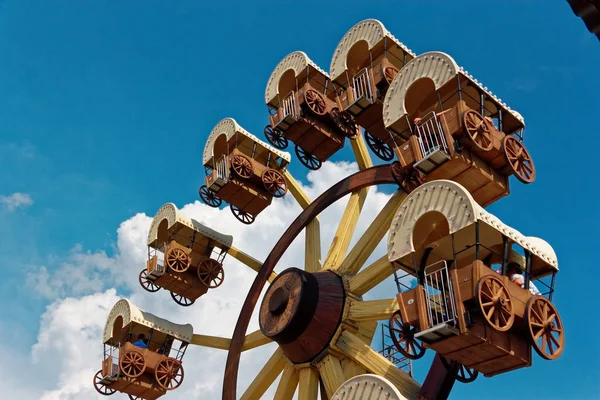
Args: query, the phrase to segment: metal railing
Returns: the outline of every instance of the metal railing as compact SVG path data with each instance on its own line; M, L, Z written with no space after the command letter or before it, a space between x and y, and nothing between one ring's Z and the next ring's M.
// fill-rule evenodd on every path
M379 353L399 368L403 370L412 376L412 361L401 353L398 350L394 344L392 339L389 333L389 325L385 324L381 324L381 339L382 347Z
M296 99L294 90L292 91L283 99L282 104L283 115L282 119L284 119L289 116L291 116L295 118L297 117L296 113L297 107Z
M423 118L417 126L416 135L419 141L421 151L424 159L425 158L439 150L443 151L448 154L449 152L445 136L436 113L432 111Z
M226 156L222 156L216 163L216 165L217 177L225 181L227 181L227 175L228 170L227 165L227 160Z
M118 376L120 372L119 363L119 348L111 345L105 345L104 352L104 360L106 360L110 357L112 357L111 362L111 370L109 375L106 376L115 378L114 377Z
M157 273L161 274L164 272L165 266L165 254L164 252L166 244L164 242L160 247L156 248L148 247L148 260L150 260L155 256L157 257L157 261L156 270Z
M363 97L373 102L373 97L371 84L368 69L364 68L355 75L353 79L353 84L354 100L356 101Z
M431 327L435 327L446 323L454 322L456 318L456 310L451 281L449 277L448 268L446 261L442 260L427 266L424 271L425 273L424 285L425 289L426 300L429 322Z

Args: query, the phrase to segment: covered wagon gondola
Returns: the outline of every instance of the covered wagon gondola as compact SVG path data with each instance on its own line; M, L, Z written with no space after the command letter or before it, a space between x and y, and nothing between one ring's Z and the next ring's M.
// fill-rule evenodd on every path
M394 79L386 95L383 108L384 122L396 144L396 151L400 165L398 172L406 176L427 181L439 179L450 179L458 182L469 190L479 204L485 206L509 194L508 176L513 174L524 183L532 182L535 177L535 169L531 157L523 144L524 121L521 114L511 109L459 66L449 55L439 52L429 52L419 56L407 64Z
M192 341L193 329L191 325L179 325L160 318L141 310L126 299L122 299L117 302L109 314L103 333L104 357L101 368L94 377L94 386L100 394L111 395L118 391L129 395L130 399L140 399L153 400L162 396L168 391L178 388L182 383L184 376L182 360L188 345Z
M390 332L399 351L411 359L423 357L426 347L435 350L447 364L460 363L463 381L472 380L479 373L490 376L532 365L531 346L545 359L557 359L564 349L564 335L562 322L552 301L555 275L558 271L557 258L551 246L540 238L524 236L479 206L465 188L453 181L439 180L424 184L411 193L397 212L392 222L388 239L388 258L397 270L403 270L418 280L414 288L399 288L397 299L399 309L390 317ZM510 270L518 265L524 269L524 274L520 275Z
M246 224L252 223L257 215L270 205L273 197L283 197L287 192L287 185L284 175L286 168L290 161L290 155L275 148L260 140L240 126L233 118L225 118L216 125L208 137L204 150L203 159L206 175L206 184L201 187L199 191L200 196L205 203L213 207L219 207L222 201L228 202L232 212L237 219Z
M184 215L174 204L168 203L160 208L153 220L148 235L148 259L146 268L139 273L139 281L143 288L150 292L155 292L162 288L169 291L174 301L183 306L188 306L210 289L220 286L224 280L223 260L232 244L232 236L221 234Z
M295 151L302 164L313 170L320 168L321 164L344 146L345 138L354 138L357 133L357 128L350 115L338 106L335 101L335 94L328 75L311 60L304 52L296 51L286 56L277 66L270 77L265 90L265 100L270 112L269 124L265 128L265 135L269 142L279 149L286 149L289 140L295 144Z
M382 104L386 93L390 84L398 72L407 63L414 58L415 54L389 32L379 20L367 19L356 24L345 34L335 50L330 67L330 75L337 94L336 98L340 109L348 111L355 119L358 124L364 128L367 145L379 158L388 161L393 159L393 144L382 120Z

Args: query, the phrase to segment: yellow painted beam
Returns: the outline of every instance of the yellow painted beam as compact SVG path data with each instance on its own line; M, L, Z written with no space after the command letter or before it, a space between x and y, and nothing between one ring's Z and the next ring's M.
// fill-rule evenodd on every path
M368 151L364 137L359 130L359 133L356 139L350 141L352 148L359 166L360 170L363 170L372 167L373 165L370 155Z
M288 362L280 348L278 348L258 374L254 380L247 389L245 393L242 395L241 400L249 400L260 399L269 388L282 371Z
M341 364L344 374L345 380L349 380L355 376L367 373L366 369L351 359L347 357L342 360Z
M305 251L305 270L309 272L314 272L321 269L321 254L320 231L320 222L316 218L308 224L305 229L306 238Z
M255 348L272 342L273 340L263 335L261 331L259 330L246 335L244 343L241 351L246 351Z
M231 344L231 340L227 338L220 337L214 336L210 336L197 334L193 334L191 344L206 347L225 350L229 350L230 344Z
M396 211L407 195L403 192L397 190L392 196L388 202L379 213L361 237L356 244L337 269L339 272L353 275L357 273L372 253L388 231L392 220Z
M400 392L406 399L416 399L421 386L407 373L401 370L396 366L377 352L355 335L347 331L343 331L335 345L346 354L345 355L372 373L383 377L389 380Z
M289 191L303 209L305 209L310 205L312 201L304 191L301 186L293 177L287 169L284 174L287 184Z
M349 310L348 319L358 322L364 322L384 320L387 319L399 308L398 303L396 298L391 298L391 299L364 301L355 301L351 302Z
M306 367L299 370L299 383L298 400L318 400L319 376L316 370L310 367Z
M371 345L372 340L377 329L378 321L365 321L360 323L359 328L357 334L366 344Z
M292 400L297 388L299 380L299 376L294 366L290 363L288 363L284 370L274 397L275 400Z
M325 269L332 269L338 266L344 258L347 252L361 212L365 202L368 192L368 188L365 188L351 194L344 212L341 219L325 260L323 267Z
M350 292L358 296L362 296L363 295L393 274L394 269L391 263L388 259L388 255L386 254L354 276L349 279L349 288Z
M339 359L329 354L319 361L317 365L321 379L325 388L326 393L329 398L333 397L335 392L345 381L344 373Z
M262 266L262 262L259 261L249 255L238 249L232 246L228 251L228 254L235 258L244 264L257 272L259 271ZM269 276L268 282L272 282L278 275L274 272Z

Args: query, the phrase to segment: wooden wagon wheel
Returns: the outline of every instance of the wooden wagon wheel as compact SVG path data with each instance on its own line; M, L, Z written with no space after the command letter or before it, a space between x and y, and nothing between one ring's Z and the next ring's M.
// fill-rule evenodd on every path
M155 378L157 382L163 389L167 390L171 390L175 389L180 386L183 380L184 376L184 372L183 367L180 362L172 358L165 358L158 363L155 370Z
M420 176L419 171L411 167L403 167L397 160L391 164L392 174L396 182L406 193L410 193L422 184L423 182Z
M199 191L199 195L204 203L214 208L218 208L221 205L222 201L216 194L213 190L209 189L204 185L200 187Z
M253 223L255 219L255 216L238 208L237 206L231 205L230 204L230 208L234 216L241 222L248 225Z
M395 78L399 71L398 69L392 66L388 66L386 67L385 67L383 72L384 76L385 79L388 84L388 85L392 83L393 79Z
M142 353L136 350L127 350L120 358L119 364L122 372L128 377L133 378L139 377L143 374L146 368L146 363L144 357Z
M322 162L315 155L304 150L296 144L295 149L296 154L303 165L312 170L318 170L322 166Z
M253 167L251 161L245 156L237 154L233 157L232 162L232 167L234 171L238 176L242 178L247 179L251 177L253 173Z
M509 330L513 324L515 316L514 307L507 288L499 278L494 275L486 275L478 281L476 288L477 298L480 309L490 326L501 332Z
M469 137L475 146L482 151L489 151L493 147L491 127L485 118L477 112L473 110L468 110L463 113L463 125L465 132Z
M564 334L562 322L556 309L552 303L546 298L542 296L533 296L528 301L526 307L526 320L528 325L531 342L536 352L545 359L552 360L556 359L562 354L564 347Z
M468 383L472 382L476 380L479 374L477 370L465 367L465 366L455 361L451 361L447 360L444 356L439 355L441 361L445 368L449 371L457 367L456 374L456 378L459 382L464 383Z
M224 279L224 271L221 263L213 259L209 258L204 260L198 265L197 274L202 284L209 288L214 288L218 287L223 283Z
M323 95L314 89L309 89L304 92L304 98L307 105L310 110L317 115L321 116L325 115L327 107L325 99Z
M261 178L264 186L269 193L278 198L283 197L287 192L287 184L285 179L283 175L279 171L272 169L266 169L262 174Z
M140 397L134 396L130 394L128 394L129 399L132 400L144 400Z
M353 119L349 113L345 111L340 111L338 107L331 109L330 114L333 121L343 134L345 136L352 139L357 136L357 127Z
M173 300L178 304L184 307L186 307L190 306L194 304L195 300L192 300L181 295L179 295L171 291L170 290L170 294Z
M147 291L152 293L157 291L160 290L160 286L156 285L153 281L151 281L148 277L147 269L142 269L139 275L139 282L142 287Z
M167 253L166 258L166 262L168 267L175 272L180 273L185 272L189 268L190 264L190 260L188 256L185 251L179 248L170 248Z
M280 130L272 127L271 125L267 125L264 129L264 133L268 141L275 147L281 150L286 149L288 145L288 141Z
M108 396L113 394L117 391L101 383L102 379L103 379L102 374L102 370L100 370L95 374L94 379L94 387L99 394L106 396Z
M421 342L414 338L415 333L417 333L417 328L413 326L403 323L401 317L401 312L398 310L391 315L389 322L389 332L394 344L399 352L409 359L414 360L421 358L425 353L426 349Z
M520 181L526 184L533 182L536 175L536 171L531 157L522 142L513 136L505 136L503 140L503 151L511 171Z
M369 132L365 130L365 136L368 146L376 156L385 161L390 161L393 159L394 155L393 151L390 145L386 143L381 139L373 135Z

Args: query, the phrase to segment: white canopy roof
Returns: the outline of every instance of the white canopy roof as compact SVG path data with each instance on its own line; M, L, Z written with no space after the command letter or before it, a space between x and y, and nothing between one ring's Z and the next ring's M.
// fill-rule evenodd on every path
M264 148L280 157L289 163L291 159L290 154L279 150L260 140L240 126L233 118L226 118L222 120L214 127L209 136L206 143L203 155L203 165L207 165L213 156L214 146L217 137L222 134L226 135L227 141L237 133L245 136Z
M111 341L113 333L113 326L118 317L122 317L123 321L123 328L132 322L150 328L175 338L183 342L190 343L193 335L193 328L191 324L182 325L176 324L161 318L155 316L140 309L134 305L127 299L122 299L118 301L110 312L104 329L103 338L103 344Z
M165 220L167 221L167 229L170 229L175 223L179 223L188 227L206 237L213 239L222 245L222 247L229 248L231 247L233 240L233 236L222 234L202 224L197 221L186 216L172 203L167 203L161 207L152 221L148 235L148 245L152 245L158 238L158 229L160 224Z
M464 76L481 90L486 93L486 96L492 100L524 125L524 120L521 114L513 110L478 81L465 70L457 64L453 58L447 54L442 52L433 51L422 54L412 60L401 69L392 82L386 94L383 112L384 124L388 128L406 115L407 111L405 107L405 98L407 91L414 82L421 78L429 78L434 82L436 91L438 90L452 79L459 74Z
M265 92L265 98L266 104L269 104L277 97L279 88L279 82L283 74L290 69L294 70L296 77L302 73L309 66L328 78L330 76L315 63L302 51L296 51L289 54L283 59L281 60L272 73L268 81Z
M337 80L341 75L345 73L347 67L346 63L348 53L353 45L363 40L367 42L370 50L386 38L394 43L404 51L413 57L417 56L410 49L392 35L379 20L373 19L366 19L353 26L343 37L336 48L330 66L330 76L332 80Z
M388 259L393 262L401 259L421 249L415 249L413 241L413 232L416 224L420 217L431 212L437 212L442 214L448 223L450 234L455 234L479 221L485 224L488 232L493 231L500 233L526 250L530 251L535 258L533 267L537 270L546 270L548 266L558 271L558 263L556 255L551 246L545 240L535 237L526 237L516 230L504 224L495 216L485 210L474 201L470 193L462 186L455 182L447 180L439 180L426 183L417 188L406 198L393 219L388 238ZM495 235L494 239L499 243L487 243L491 246L502 242L500 235L487 234L487 238ZM463 247L457 245L457 249Z

